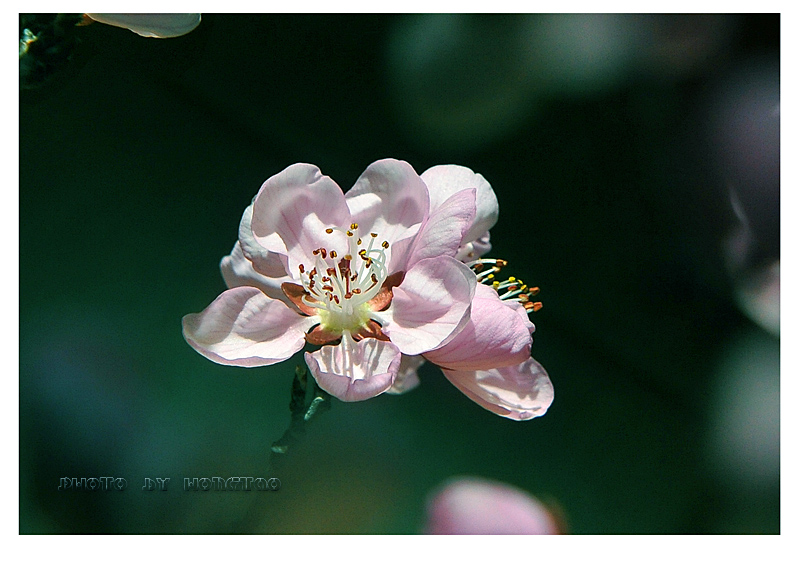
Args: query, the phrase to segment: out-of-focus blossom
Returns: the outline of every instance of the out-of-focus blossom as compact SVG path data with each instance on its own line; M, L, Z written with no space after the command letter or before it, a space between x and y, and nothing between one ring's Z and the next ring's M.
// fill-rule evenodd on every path
M100 14L92 13L87 15L91 20L127 29L144 37L167 38L184 35L195 29L201 23L201 14Z
M778 260L771 264L748 274L737 281L735 299L740 308L750 319L776 337L780 335L780 261Z
M731 214L734 222L724 241L723 252L735 299L741 310L756 323L774 335L780 335L780 93L779 70L773 61L759 59L743 64L721 82L710 97L708 139L721 180L728 186Z
M544 370L529 368L532 325L526 315L536 304L527 301L528 289L494 283L491 287L478 283L498 268L478 273L489 260L477 257L489 248L488 230L498 218L497 200L487 181L480 175L459 166L437 166L418 176L406 162L383 160L370 165L347 194L314 166L297 163L266 181L242 217L238 243L220 265L229 288L203 312L184 317L184 337L199 352L217 363L249 367L268 365L290 358L307 343L322 346L320 350L305 354L306 363L321 388L345 401L364 400L389 390L397 394L415 386L419 356L431 352L430 359L461 379L475 379L457 386L484 407L519 420L543 414L541 398ZM499 369L520 366L507 376Z
M513 486L475 477L465 477L452 480L435 493L429 502L427 512L428 517L426 530L427 534L472 534L479 535L502 534L561 534L556 520L544 505L529 494Z

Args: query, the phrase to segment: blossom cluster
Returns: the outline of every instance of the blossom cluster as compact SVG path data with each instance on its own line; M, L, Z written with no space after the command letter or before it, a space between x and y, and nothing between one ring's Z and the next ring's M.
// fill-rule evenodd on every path
M553 400L553 387L545 370L530 355L534 327L527 314L541 305L528 299L537 292L513 278L501 283L494 278L503 261L482 258L490 250L489 231L500 214L497 199L488 181L468 168L452 165L434 166L419 176L407 162L388 159L371 164L346 194L314 165L294 164L266 181L242 216L237 243L220 264L228 288L202 312L183 317L183 333L187 342L202 355L220 364L250 367L270 365L289 359L309 343L320 348L304 354L306 364L320 387L343 401L360 401L385 393L402 393L420 384L416 371L426 360L440 367L446 378L476 403L502 416L520 421L543 415Z

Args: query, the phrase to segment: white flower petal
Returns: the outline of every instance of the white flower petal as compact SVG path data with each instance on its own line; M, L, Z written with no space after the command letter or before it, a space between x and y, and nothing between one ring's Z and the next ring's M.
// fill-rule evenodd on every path
M384 392L392 386L401 361L400 351L391 343L368 337L356 343L346 335L338 346L327 345L314 352L305 354L306 363L320 387L327 392L344 401L361 401L375 396Z
M185 35L197 27L201 21L201 14L92 14L85 14L93 20L110 25L127 29L144 37L167 38Z
M451 165L438 165L427 170L420 176L428 187L430 195L431 211L443 203L456 192L472 188L476 189L476 213L474 221L462 238L462 245L475 241L496 224L499 214L499 206L495 193L486 179L482 176L463 166Z

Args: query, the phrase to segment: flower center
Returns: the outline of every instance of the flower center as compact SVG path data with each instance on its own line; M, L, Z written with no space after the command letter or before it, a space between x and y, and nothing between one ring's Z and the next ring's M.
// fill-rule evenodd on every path
M491 286L498 294L501 300L518 301L528 313L539 311L542 307L542 302L532 302L530 298L536 296L540 291L539 287L529 287L519 279L512 276L504 281L495 280L495 276L508 262L501 259L482 259L466 263L475 273L480 282Z
M356 333L367 327L374 314L370 302L379 292L388 275L386 264L388 260L386 252L389 246L387 240L377 244L378 233L370 233L363 239L359 236L358 224L352 223L349 229L328 228L325 233L332 234L338 230L347 236L348 251L341 257L337 252L323 247L312 251L316 262L308 272L303 264L299 265L300 277L305 293L302 297L303 303L317 310L321 329L336 334L347 332Z

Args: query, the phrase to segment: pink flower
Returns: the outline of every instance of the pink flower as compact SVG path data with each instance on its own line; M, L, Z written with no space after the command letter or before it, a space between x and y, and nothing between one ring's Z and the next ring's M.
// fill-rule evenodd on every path
M388 390L396 394L414 387L423 356L441 366L454 384L484 407L517 420L544 414L542 397L531 399L534 386L541 391L543 370L528 378L532 325L526 318L532 303L502 300L513 292L505 285L483 286L497 266L479 273L485 264L503 261L477 259L490 248L488 231L498 218L497 200L489 184L480 175L460 166L435 166L420 176L405 161L383 160L371 164L347 193L311 164L296 164L267 180L241 218L238 243L220 265L228 289L201 313L187 315L183 321L184 337L198 352L217 363L249 367L270 365L290 358L307 343L323 347L305 355L306 363L321 388L345 401L365 400ZM518 389L517 399L508 395ZM502 298L497 291L507 289Z
M439 366L448 380L479 405L501 416L520 421L544 415L554 399L553 386L544 368L530 356L534 326L528 319L528 313L542 305L528 301L528 297L536 294L538 288L529 288L513 277L502 283L494 281L491 285L478 284L471 308L470 320L458 334L440 347L423 354L423 358ZM448 196L466 189L476 189L476 216L470 227L464 234L456 257L474 267L483 281L493 281L494 275L504 264L503 260L484 260L478 259L490 250L489 229L496 223L499 212L496 196L487 181L481 175L461 166L445 165L431 168L421 175L430 189L433 209ZM394 384L387 392L397 394L408 391L419 384L417 370L424 362L422 358L404 358L402 367ZM493 265L490 269L480 271L483 264Z
M187 34L198 26L201 20L201 14L93 14L86 14L92 20L114 26L128 29L144 37L151 37L164 38L175 37Z
M473 534L477 535L500 534L560 534L556 519L539 501L524 491L509 485L474 477L465 477L452 480L435 494L428 506L428 521L426 530L428 534Z
M473 300L470 320L461 332L444 345L421 356L437 365L450 382L480 406L501 416L518 421L527 420L544 415L554 399L554 389L547 373L541 365L530 357L531 341L530 335L534 330L534 325L528 321L525 309L519 303L502 301L494 290L480 283ZM405 392L420 384L416 371L424 361L416 358L408 358L389 392L395 394Z

